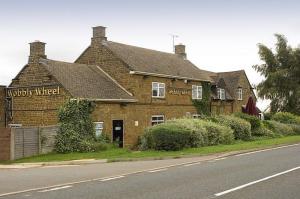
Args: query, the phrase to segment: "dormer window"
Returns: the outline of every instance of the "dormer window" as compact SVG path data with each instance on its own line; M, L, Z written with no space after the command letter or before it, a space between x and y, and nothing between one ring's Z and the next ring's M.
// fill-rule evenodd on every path
M238 88L237 93L238 100L243 100L243 92L242 88Z
M219 88L218 87L217 92L218 99L223 100L225 100L225 89L221 88Z
M152 97L155 98L164 98L165 96L165 83L153 82L152 83Z

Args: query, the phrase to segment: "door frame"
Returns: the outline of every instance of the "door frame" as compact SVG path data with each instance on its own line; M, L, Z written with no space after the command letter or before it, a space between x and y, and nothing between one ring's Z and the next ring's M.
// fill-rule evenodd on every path
M116 121L122 121L122 139L123 147L121 148L124 148L125 138L125 133L124 124L124 120L122 119L112 119L112 142L114 142L113 138L114 140L114 126L113 122Z

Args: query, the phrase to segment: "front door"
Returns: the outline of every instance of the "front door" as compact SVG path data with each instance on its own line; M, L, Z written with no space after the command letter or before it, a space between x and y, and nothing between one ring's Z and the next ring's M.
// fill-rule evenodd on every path
M123 120L113 120L113 142L117 142L120 148L124 147L123 146Z

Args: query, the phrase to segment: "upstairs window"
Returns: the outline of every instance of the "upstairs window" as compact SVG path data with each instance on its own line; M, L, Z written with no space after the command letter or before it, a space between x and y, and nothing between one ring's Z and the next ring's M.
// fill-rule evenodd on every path
M153 115L151 121L152 126L157 124L164 123L165 119L164 121L164 115Z
M225 89L219 88L218 87L217 92L218 99L225 100Z
M152 97L157 98L164 98L165 96L165 84L163 83L156 82L152 82Z
M202 99L202 86L194 85L192 85L192 99Z
M237 91L238 100L243 100L243 92L242 88L239 88Z

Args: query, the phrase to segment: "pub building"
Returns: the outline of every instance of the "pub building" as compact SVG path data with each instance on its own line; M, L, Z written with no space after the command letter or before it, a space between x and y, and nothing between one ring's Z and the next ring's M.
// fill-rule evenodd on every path
M105 133L110 136L112 140L120 140L120 146L129 147L135 145L138 139L146 127L164 122L168 119L186 117L198 117L197 109L193 104L192 100L202 100L203 90L203 84L210 85L210 109L213 114L228 114L242 110L242 106L246 104L249 96L253 96L256 100L253 90L246 75L244 70L229 72L217 73L201 70L188 60L184 45L180 44L175 46L175 53L168 53L114 42L107 40L105 27L99 26L93 28L93 36L90 44L77 59L74 63L59 61L48 59L45 50L45 43L38 41L30 42L30 53L28 62L20 71L8 87L0 86L0 125L10 127L46 126L51 125L56 125L58 121L57 115L59 107L70 99L79 100L86 99L94 102L96 106L92 116L97 134Z

